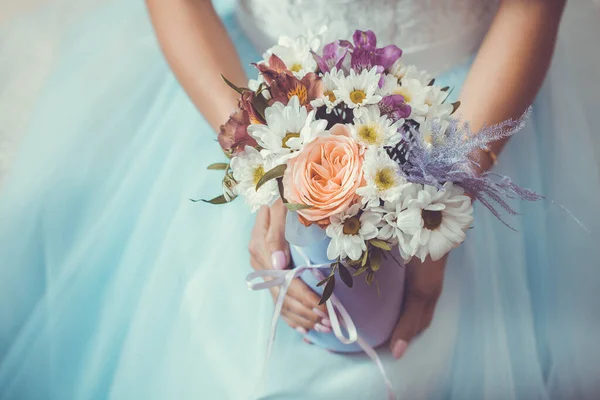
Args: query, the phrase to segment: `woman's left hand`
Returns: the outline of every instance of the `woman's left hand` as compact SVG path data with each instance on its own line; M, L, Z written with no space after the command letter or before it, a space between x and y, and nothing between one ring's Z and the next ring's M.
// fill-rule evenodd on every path
M413 338L427 328L431 323L437 302L442 290L446 260L448 255L437 261L432 261L429 257L423 262L415 258L407 265L404 300L403 309L390 341L390 348L394 357L398 360L404 353L408 345Z

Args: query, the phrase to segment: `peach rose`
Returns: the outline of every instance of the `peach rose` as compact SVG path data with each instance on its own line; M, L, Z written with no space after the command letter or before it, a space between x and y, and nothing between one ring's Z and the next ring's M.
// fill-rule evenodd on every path
M289 161L283 179L285 197L290 203L308 205L313 207L298 211L301 222L307 226L316 223L322 226L326 226L330 223L329 217L347 209L356 201L356 189L363 184L363 150L350 136L350 132L346 126L337 124L330 131L330 135L319 137L305 146L299 155Z

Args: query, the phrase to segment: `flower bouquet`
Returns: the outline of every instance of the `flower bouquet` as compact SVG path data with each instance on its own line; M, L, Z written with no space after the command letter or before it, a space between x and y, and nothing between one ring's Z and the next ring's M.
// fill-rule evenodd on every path
M500 219L496 206L512 212L506 200L514 197L536 201L542 196L518 187L505 177L475 173L473 155L478 149L487 150L490 142L510 136L521 128L524 118L485 128L476 134L454 116L460 104L447 102L451 88L436 85L434 79L414 66L402 64L402 50L393 44L379 48L373 31L356 31L351 40L339 40L322 45L319 37L281 38L256 65L259 79L250 81L247 88L238 87L225 79L231 88L240 94L239 107L220 131L218 140L231 162L211 165L209 169L224 169L223 194L207 202L222 205L241 195L253 211L281 199L289 210L286 235L290 243L295 268L290 271L259 271L249 275L250 288L261 289L275 285L282 287L275 311L272 338L285 292L292 279L299 277L321 294L321 301L327 304L335 336L309 332L314 343L336 351L370 351L387 340L397 320L402 302L404 264L414 257L437 260L464 241L473 219L472 199L477 199ZM274 279L258 283L251 282L266 275Z

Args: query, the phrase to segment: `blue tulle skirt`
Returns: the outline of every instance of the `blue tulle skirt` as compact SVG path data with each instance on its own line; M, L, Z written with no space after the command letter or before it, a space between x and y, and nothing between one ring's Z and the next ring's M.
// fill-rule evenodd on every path
M244 278L251 269L246 248L254 218L241 201L223 206L193 203L189 199L220 194L220 173L206 170L208 163L224 161L213 131L184 94L161 55L142 2L105 2L80 15L64 29L58 52L31 113L21 145L0 192L0 399L367 399L384 398L387 391L377 369L366 356L334 354L304 343L299 334L281 322L265 382L259 385L273 307L270 294L247 291ZM591 148L591 129L578 107L568 71L557 57L525 130L512 139L500 158L497 171L567 207L593 232L587 234L557 205L548 201L531 204L513 202L520 215L509 218L513 232L476 204L476 223L465 244L450 255L445 284L431 327L413 342L402 361L395 361L385 346L378 351L400 399L597 399L600 349L596 344L599 329L600 229L598 163ZM222 16L246 65L259 58L225 7ZM444 74L439 81L459 89L469 69L468 63Z

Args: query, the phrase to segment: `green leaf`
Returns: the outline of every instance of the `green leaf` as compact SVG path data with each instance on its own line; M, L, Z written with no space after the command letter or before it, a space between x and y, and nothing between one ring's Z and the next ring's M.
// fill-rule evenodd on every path
M361 261L361 266L364 267L365 267L367 262L368 256L368 248L367 246L367 250L364 251Z
M288 203L288 202L284 195L284 188L282 178L278 178L277 180L278 188L280 196L281 199L284 204Z
M451 88L448 86L444 87L441 89L441 91L446 92Z
M226 163L215 163L210 165L206 168L209 170L226 170L228 166L228 164Z
M373 239L368 242L372 244L372 245L383 250L390 251L391 251L391 246L386 242L382 240L374 239Z
M370 268L367 266L365 266L360 268L352 275L355 277L360 275L367 271Z
M328 282L331 278L331 276L329 276L327 277L318 283L317 282L317 287L319 287L323 285Z
M289 211L294 212L301 210L306 209L312 208L314 206L302 204L284 203L284 204Z
M342 280L349 288L353 288L353 279L352 275L349 271L344 265L340 263L338 268L339 275Z
M268 106L268 102L267 101L262 94L259 94L254 96L251 103L254 108L259 115L264 119L265 119L265 111Z
M376 272L380 268L381 264L381 253L378 251L373 251L375 252L371 252L370 261L370 267L372 271Z
M435 79L432 79L428 84L427 86L433 86L435 82Z
M244 91L250 89L242 88L238 87L230 81L223 75L221 74L222 79L224 80L227 85L235 91L240 94L243 94Z
M375 275L373 272L370 272L367 274L366 281L368 285L372 285Z
M460 107L461 103L462 102L458 101L454 103L452 103L453 109L454 110L450 113L453 114L457 111L457 109Z
M198 202L200 201L208 203L217 205L221 204L225 204L228 203L224 195L220 195L210 200L200 199L189 199L193 202Z
M333 293L335 286L335 279L332 275L331 278L327 283L323 291L323 293L320 301L319 304L320 305L324 304L331 296Z
M287 167L286 163L285 164L279 165L268 171L263 175L257 183L256 187L256 191L257 190L263 185L269 181L278 178L283 177L285 171Z

